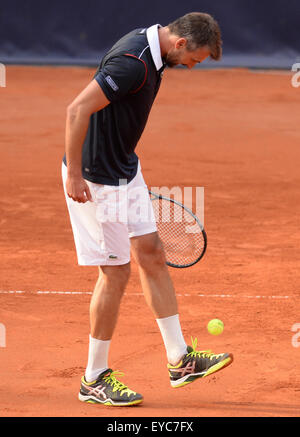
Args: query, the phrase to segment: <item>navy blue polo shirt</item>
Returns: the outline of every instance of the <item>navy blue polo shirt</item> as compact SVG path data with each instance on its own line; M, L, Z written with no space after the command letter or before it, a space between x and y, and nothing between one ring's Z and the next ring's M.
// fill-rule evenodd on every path
M135 149L145 127L152 106L160 86L162 73L165 67L161 57L158 34L158 24L146 29L137 29L124 36L103 57L94 77L110 102L107 106L98 112L91 115L87 134L82 148L82 171L83 177L91 182L108 185L119 185L119 179L127 179L128 184L137 174L138 160Z

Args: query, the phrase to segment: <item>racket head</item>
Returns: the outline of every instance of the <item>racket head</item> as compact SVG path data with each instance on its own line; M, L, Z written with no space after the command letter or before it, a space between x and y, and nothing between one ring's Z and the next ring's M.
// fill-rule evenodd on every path
M207 236L204 227L196 215L188 208L174 199L170 199L159 194L149 191L157 226L159 236L164 246L166 259L166 264L171 267L178 268L185 268L193 266L200 261L206 252L207 244Z

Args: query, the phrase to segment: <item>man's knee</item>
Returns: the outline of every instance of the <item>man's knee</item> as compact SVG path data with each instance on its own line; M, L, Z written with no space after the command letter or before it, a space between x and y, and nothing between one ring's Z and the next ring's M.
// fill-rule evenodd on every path
M123 289L127 285L130 275L131 270L130 263L128 263L123 265L109 266L103 266L99 267L99 280L104 280L107 284L112 285L118 288Z
M140 243L142 244L137 245L135 252L135 257L136 261L140 267L146 270L150 270L154 268L158 268L164 266L165 266L165 257L163 245L157 234L151 238L146 238Z

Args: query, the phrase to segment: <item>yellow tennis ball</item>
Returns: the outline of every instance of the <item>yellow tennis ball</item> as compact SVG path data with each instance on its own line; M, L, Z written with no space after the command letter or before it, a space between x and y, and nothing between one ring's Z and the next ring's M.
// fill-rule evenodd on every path
M222 321L218 319L213 319L209 321L207 325L208 332L213 335L218 335L222 333L224 328L224 325Z

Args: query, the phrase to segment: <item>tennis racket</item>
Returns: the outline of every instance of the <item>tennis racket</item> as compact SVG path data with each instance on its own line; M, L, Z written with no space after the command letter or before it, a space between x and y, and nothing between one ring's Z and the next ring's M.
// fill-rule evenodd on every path
M167 265L176 268L184 268L192 266L201 260L206 250L207 244L207 236L203 226L199 220L189 208L177 201L149 191L150 196L152 203L159 236L163 243L165 251Z

